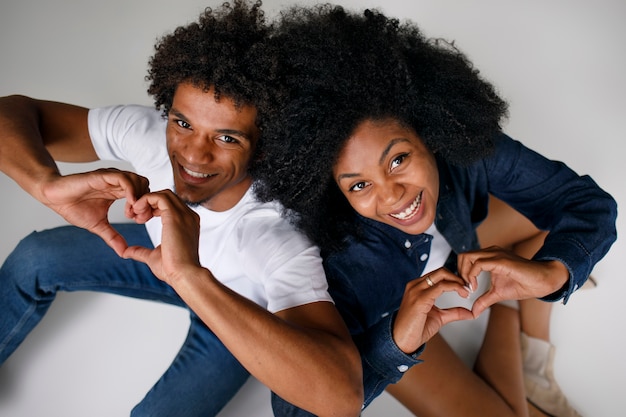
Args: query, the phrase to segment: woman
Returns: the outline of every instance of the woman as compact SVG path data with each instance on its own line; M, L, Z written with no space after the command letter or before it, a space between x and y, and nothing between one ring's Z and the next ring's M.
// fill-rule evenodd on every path
M274 108L262 110L268 115L261 152L266 157L256 165L257 192L267 199L277 198L289 209L295 222L322 248L331 292L361 351L367 404L389 385L397 382L415 363L425 362L410 371L411 386L417 387L410 403L397 393L399 399L419 416L528 415L522 372L520 343L521 313L505 301L538 298L548 301L566 300L585 282L594 264L602 258L615 239L616 202L588 177L580 177L562 164L548 160L501 133L501 122L506 114L506 104L453 45L424 38L416 26L391 19L371 10L360 16L331 5L308 9L296 8L284 14L274 34L282 85ZM549 234L531 261L499 246L480 249L476 229L487 216L490 195L495 195ZM464 366L437 333L445 323L476 317L489 308L490 314L484 341L473 369ZM461 307L439 308L434 304L443 293L455 292L463 298L478 287L481 272L490 272L491 287L474 301L470 311ZM277 414L287 414L279 400L274 401Z

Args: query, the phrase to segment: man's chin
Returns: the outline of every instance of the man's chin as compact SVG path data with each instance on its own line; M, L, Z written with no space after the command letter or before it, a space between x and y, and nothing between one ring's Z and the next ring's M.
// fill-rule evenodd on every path
M207 199L200 200L196 199L193 199L188 196L184 195L181 195L176 192L176 189L174 189L174 193L188 206L194 208L200 206L209 200Z
M181 197L181 200L188 206L194 208L203 205L209 201L209 199L200 200L192 199Z

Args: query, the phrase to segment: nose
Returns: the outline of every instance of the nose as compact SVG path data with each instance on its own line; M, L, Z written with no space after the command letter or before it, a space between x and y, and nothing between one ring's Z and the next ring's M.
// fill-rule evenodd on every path
M405 189L403 185L395 181L390 179L381 184L378 191L378 198L380 203L387 206L392 206L402 198Z
M200 165L212 161L214 158L214 144L210 137L199 134L195 134L185 140L184 152L183 154L186 160L190 163Z

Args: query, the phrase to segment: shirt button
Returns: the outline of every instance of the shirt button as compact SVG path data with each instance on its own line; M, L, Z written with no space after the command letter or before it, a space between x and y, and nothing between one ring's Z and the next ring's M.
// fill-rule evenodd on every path
M398 371L402 373L406 372L409 368L407 365L400 365L398 366L397 367Z
M421 261L426 261L426 258L427 260L429 255L426 253L425 253L421 255L420 258Z
M381 318L385 318L386 317L389 315L389 312L383 312L385 313L381 314Z
M407 249L411 247L412 243L411 245L411 242L407 239L404 244L405 248L407 248Z

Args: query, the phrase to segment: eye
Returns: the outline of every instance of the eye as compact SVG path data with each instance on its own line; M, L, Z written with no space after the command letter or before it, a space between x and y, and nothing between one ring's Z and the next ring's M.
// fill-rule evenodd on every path
M391 162L391 167L390 165L391 170L393 170L399 166L408 156L410 154L406 153L404 154L398 155L398 156L394 158Z
M180 119L176 119L175 122L176 124L184 129L190 129L191 127L191 125L185 121Z
M367 187L368 185L368 183L364 182L359 182L349 187L349 192L357 192L361 191Z
M221 135L217 137L219 138L218 139L226 143L239 143L240 141L236 138L232 136L226 135Z

